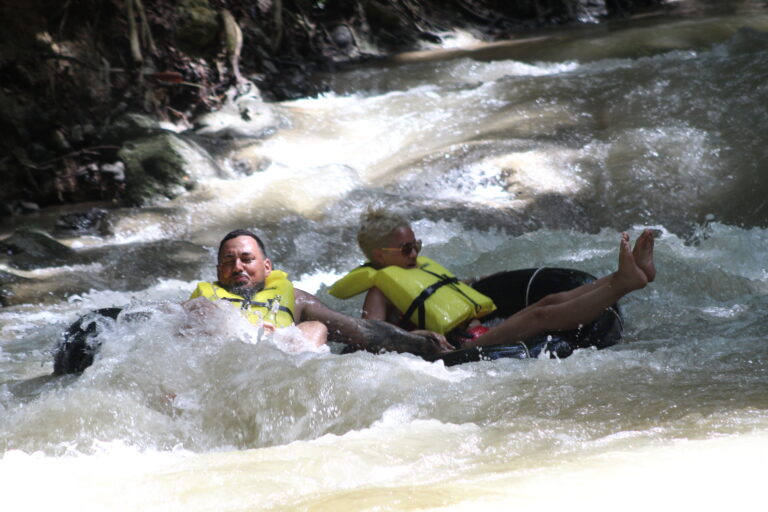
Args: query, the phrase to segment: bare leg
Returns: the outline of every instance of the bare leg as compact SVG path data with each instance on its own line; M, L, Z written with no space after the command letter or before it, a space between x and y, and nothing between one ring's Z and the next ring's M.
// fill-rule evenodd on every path
M546 298L518 312L487 333L468 343L464 346L485 346L523 340L544 332L573 329L590 322L627 293L644 287L648 282L648 276L635 262L633 254L630 249L629 237L625 232L621 238L619 254L619 270L593 283L578 288L584 288L564 302L548 303Z
M317 347L327 344L328 330L324 323L317 321L306 321L298 324L297 326L301 331L305 338Z
M637 239L632 253L635 260L636 265L645 273L649 283L654 281L656 273L653 258L654 241L653 234L650 229L645 229ZM606 280L610 279L610 275L601 278L591 283L567 291L551 294L544 297L534 305L553 305L568 301L590 291L595 287L605 284ZM627 233L622 233L622 239L629 239Z

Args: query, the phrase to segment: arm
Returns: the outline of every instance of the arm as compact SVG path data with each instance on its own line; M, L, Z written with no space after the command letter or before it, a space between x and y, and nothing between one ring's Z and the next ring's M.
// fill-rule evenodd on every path
M372 319L355 319L334 311L323 304L314 296L299 289L295 289L295 297L294 314L297 322L313 320L322 322L327 326L329 339L372 352L379 352L383 350L399 352L407 352L423 356L437 354L453 349L450 345L431 338L407 332L386 322Z
M367 292L362 309L362 318L366 319L386 321L387 319L389 307L389 301L384 294L378 288L374 287Z

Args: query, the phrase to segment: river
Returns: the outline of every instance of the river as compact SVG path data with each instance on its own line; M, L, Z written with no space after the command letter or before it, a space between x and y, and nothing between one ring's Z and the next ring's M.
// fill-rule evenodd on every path
M110 210L113 235L63 238L72 249L102 247L125 259L21 271L4 264L0 270L52 285L88 275L103 285L64 296L47 294L0 309L0 499L4 510L250 510L289 511L483 510L582 507L752 509L760 501L768 450L768 143L768 12L756 2L714 16L658 17L549 32L503 44L424 55L320 77L331 89L322 97L278 104L284 127L268 138L243 145L222 164L251 157L271 162L266 171L228 179L210 179L188 194L151 208ZM241 226L262 232L275 265L333 308L357 317L361 300L340 301L325 293L328 285L363 260L354 240L359 216L371 202L408 214L429 255L464 277L542 265L577 268L600 276L615 270L619 233L656 229L657 281L622 300L626 323L622 343L604 350L581 349L566 359L502 360L447 367L411 355L293 351L282 340L256 342L236 317L213 318L208 326L186 326L179 306L199 280L214 279L214 247L225 232ZM80 376L51 377L51 351L63 330L83 312L113 305L148 312L149 321L105 325L97 361ZM188 241L204 253L201 260L185 259L172 250L140 252L141 248L167 240ZM24 224L51 227L43 215L3 221L2 233Z

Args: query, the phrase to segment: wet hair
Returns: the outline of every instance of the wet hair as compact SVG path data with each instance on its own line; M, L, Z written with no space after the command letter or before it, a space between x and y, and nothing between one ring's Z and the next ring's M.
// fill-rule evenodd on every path
M226 234L221 241L219 245L217 256L220 259L222 249L225 243L230 240L242 236L247 236L253 238L257 243L264 257L267 258L267 254L263 243L261 239L254 233L248 230L244 229L236 229Z
M361 221L359 230L357 236L358 243L362 251L368 259L372 259L373 250L379 248L386 247L390 241L393 232L400 227L410 227L410 224L406 218L399 214L382 208L369 208L361 217Z

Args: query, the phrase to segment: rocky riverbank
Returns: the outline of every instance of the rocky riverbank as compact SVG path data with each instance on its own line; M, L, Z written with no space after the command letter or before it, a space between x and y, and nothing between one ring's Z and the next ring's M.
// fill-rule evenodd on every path
M485 41L511 38L524 31L551 24L593 22L665 3L661 0L533 0L518 2L483 0L314 1L308 0L261 0L255 3L233 0L103 0L74 0L66 2L34 1L1 4L0 15L5 26L0 33L0 172L4 183L0 195L0 216L25 214L53 205L91 201L119 204L146 205L159 198L171 198L194 187L198 178L235 172L253 173L259 169L221 170L200 147L212 139L267 136L280 126L280 119L269 106L269 101L315 95L323 86L308 79L312 73L438 43L458 27Z

